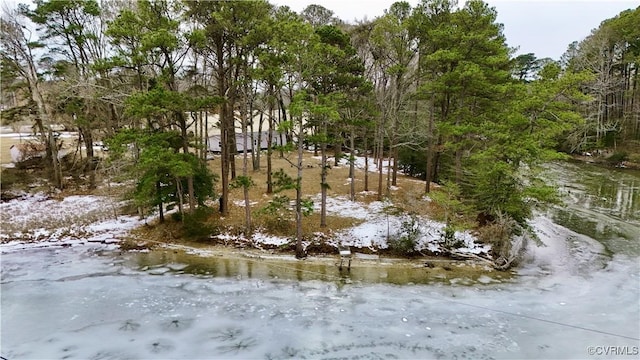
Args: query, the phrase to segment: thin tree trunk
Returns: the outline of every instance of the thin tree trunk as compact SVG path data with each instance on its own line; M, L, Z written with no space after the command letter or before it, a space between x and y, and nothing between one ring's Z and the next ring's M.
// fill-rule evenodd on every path
M253 162L252 167L253 165L253 171L259 171L261 163L261 147L262 135L263 121L264 113L262 110L260 113L258 126L257 137L257 145L255 140L253 144L252 158ZM253 122L252 120L251 126L252 134L254 131Z
M326 227L326 208L327 190L328 186L327 181L328 166L327 161L327 146L326 142L327 130L327 126L326 121L323 121L322 128L323 133L322 135L324 139L322 140L321 145L321 206L320 227Z
M242 171L246 181L248 181L248 153L249 149L247 129L247 120L246 111L243 111L242 117L243 131L244 144L243 167ZM252 226L251 211L249 195L249 184L244 182L243 187L243 191L245 207L245 229L247 234L250 234L252 231Z
M364 149L365 165L364 172L365 170L364 177L364 190L365 192L369 191L369 164L368 159L369 161L368 150L368 137L365 131L364 142Z
M89 168L85 168L85 172L87 169L89 172L89 188L93 190L96 186L95 179L95 173L92 168L93 166L94 153L93 148L93 144L92 133L90 129L80 128L78 128L80 134L82 137L86 151L87 159L86 166Z
M302 171L303 149L303 138L304 140L302 117L299 118L298 152L296 190L296 258L302 258L305 256L302 244L302 220L303 216L302 211Z
M349 172L350 180L350 200L353 201L355 200L355 163L354 165L355 159L355 131L352 125L350 139L350 158L349 165L350 167Z
M266 193L269 194L273 193L272 165L272 147L274 126L273 121L274 101L273 97L270 97L269 102L268 126L267 143L268 143L267 150L267 189ZM271 88L272 96L273 94L273 85ZM284 104L280 101L279 106L281 106Z
M378 167L378 201L382 201L383 197L383 168L384 146L384 141L382 125L379 130L378 138L377 153L378 159L377 157Z
M176 177L175 176L176 185L176 189L178 196L179 200L178 204L179 212L181 215L181 220L184 224L184 203L183 190L180 178Z
M387 170L386 183L385 192L385 196L389 197L390 196L391 182L392 164L391 166L392 160L392 151L393 150L389 149L389 154L388 159Z
M279 124L282 122L286 122L287 120L287 116L286 109L281 95L279 101L282 114L282 119L279 119ZM285 134L286 142L288 143L292 142L293 138L290 130ZM281 147L279 152L280 158L284 157L284 152ZM293 98L293 93L292 89L289 89L290 100L291 99Z
M427 137L427 141L426 172L426 181L425 192L430 194L430 186L433 176L432 171L432 167L433 149L434 151L433 143L434 139L433 135L434 115L434 97L432 94L431 101L431 110L429 115L429 119Z
M158 206L159 216L159 222L162 223L165 221L164 212L163 203L160 199ZM158 198L162 197L161 196L161 185L159 181L157 182L156 183L156 190Z
M221 154L220 158L221 160L221 178L222 194L220 200L220 212L222 216L227 216L228 214L229 181L229 147L227 117L227 108L228 104L223 103L220 108L219 112L221 135L221 148L220 146ZM219 80L219 86L221 86Z

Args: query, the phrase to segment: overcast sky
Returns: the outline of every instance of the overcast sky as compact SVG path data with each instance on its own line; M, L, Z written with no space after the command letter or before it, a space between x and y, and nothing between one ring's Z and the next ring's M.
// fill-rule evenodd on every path
M504 24L504 32L507 38L507 42L510 47L519 47L517 54L526 53L533 53L539 58L549 57L558 60L571 42L582 40L604 20L615 16L622 11L640 6L640 1L618 0L581 1L577 0L484 0L497 9L499 22ZM270 2L279 5L286 5L296 12L300 12L309 4L319 4L335 12L336 16L348 22L365 18L372 19L380 15L395 1L391 0L271 0ZM419 0L407 0L415 7ZM464 4L464 0L459 0L460 4Z

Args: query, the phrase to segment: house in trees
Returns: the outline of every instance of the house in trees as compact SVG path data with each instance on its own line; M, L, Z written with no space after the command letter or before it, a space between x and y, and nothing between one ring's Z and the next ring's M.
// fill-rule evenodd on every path
M261 132L257 132L247 133L247 137L248 151L252 151L256 149L265 150L269 147L268 140L268 131L263 131ZM208 137L208 152L219 153L221 152L222 139L220 134L216 134ZM286 144L286 138L284 134L274 131L272 133L272 142L271 146L280 146ZM235 139L236 149L238 153L243 153L245 141L244 138L244 134L240 133L235 133Z
M220 128L219 115L214 113L200 112L202 113L188 113L189 117L194 120L188 131L197 137L203 139L201 142L208 151L214 153L221 153L222 138ZM268 120L269 115L263 112L256 111L247 121L247 143L248 151L252 151L255 149L266 150L269 146L268 142L269 128ZM236 151L240 153L244 152L244 136L242 131L243 123L239 114L237 112L234 116L235 143ZM287 134L274 130L271 132L272 138L272 146L279 146L287 144ZM274 127L282 122L277 111L272 114L274 121Z

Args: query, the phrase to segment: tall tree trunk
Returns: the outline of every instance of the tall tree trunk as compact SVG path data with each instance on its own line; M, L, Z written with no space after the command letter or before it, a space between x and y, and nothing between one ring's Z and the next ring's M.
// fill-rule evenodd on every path
M204 114L204 134L205 140L204 144L205 150L205 159L207 159L209 150L210 148L209 139L208 126L209 128L208 117L208 111L209 110L205 109Z
M334 156L335 160L334 162L334 166L339 166L340 159L342 158L342 140L341 136L342 134L338 132L336 139L334 142Z
M364 177L364 191L367 192L369 191L369 161L368 163L369 158L368 151L368 136L366 132L365 131L364 138L364 156L365 160Z
M236 170L236 164L235 160L237 152L238 146L237 142L235 125L234 110L233 112L234 106L230 106L230 110L229 117L230 121L228 123L229 127L228 131L229 149L229 163L231 175L231 180L235 179L237 175Z
M354 201L355 199L355 142L355 130L352 125L350 133L350 156L349 163L350 169L349 167L350 187L350 201Z
M175 177L176 185L176 189L179 201L178 204L178 210L181 216L181 220L184 224L184 202L183 189L182 185L181 180L179 177Z
M243 182L243 191L245 207L245 229L247 234L251 234L252 230L252 226L251 211L249 195L248 170L248 155L249 147L247 130L248 126L247 121L246 111L243 110L242 116L243 138L243 148L244 152L243 157L243 166L242 171L245 182Z
M384 123L378 129L379 132L378 136L377 153L378 159L377 157L378 169L378 201L382 201L383 197L383 169L384 147L384 133L383 126L384 128Z
M253 140L252 165L253 171L259 171L261 163L261 147L262 137L263 121L264 113L265 112L261 111L259 116L259 120L257 134L257 139ZM253 121L251 121L251 127L252 135L255 131Z
M455 180L456 184L460 186L462 183L462 176L463 178L462 169L463 145L463 138L460 136L454 136L454 141L456 145L455 154L454 167L455 165ZM461 97L460 102L459 109L464 109L465 105L465 96L464 93ZM461 122L460 116L456 116L454 123L456 127L460 126Z
M267 150L267 189L266 193L269 194L273 193L272 167L272 151L273 135L274 127L273 116L274 106L273 91L273 86L270 87L271 95L269 101L268 127L267 141L268 145ZM279 106L283 106L283 102L279 102Z
M225 102L220 106L219 113L221 136L221 146L220 148L221 154L220 158L221 162L221 183L222 191L219 208L222 216L228 216L229 182L229 139L228 128L227 121L228 113L227 108L228 104ZM224 79L219 77L218 84L220 90L224 87Z
M402 107L403 87L402 81L403 75L400 71L396 76L395 82L396 84L396 90L393 98L394 98L393 106L394 116L392 139L390 146L390 164L393 159L392 176L391 186L397 186L398 157L398 140L400 120L400 115Z
M321 203L320 226L323 228L327 226L326 221L326 205L328 184L327 181L328 166L327 161L327 145L326 141L327 133L327 126L326 121L323 120L322 127L322 133L323 139L321 143Z
M432 181L436 183L440 182L439 181L439 169L441 153L438 149L437 151L435 151L432 169L433 169L432 174ZM441 140L443 139L439 139L438 146L439 149L442 145Z
M434 97L432 94L431 101L431 108L429 116L428 128L427 137L426 172L426 181L425 192L430 194L430 185L433 177L432 170L432 164L433 152L434 148L433 145L434 139L433 135L434 117Z
M156 182L156 192L159 199L160 200L158 204L159 218L159 222L162 223L165 221L163 203L161 199L161 191L162 191L161 187L161 183L159 182L160 181Z
M305 256L302 244L302 221L303 217L302 208L302 171L303 149L303 141L304 137L303 130L303 121L301 116L298 121L299 121L298 151L296 189L296 200L295 204L296 208L296 258L302 258Z
M180 128L182 141L182 149L184 154L189 154L189 147L186 118L182 112L176 112L177 121ZM195 197L194 176L190 174L187 178L187 184L189 208L189 213L193 213L195 209Z
M388 154L387 172L386 177L385 196L389 197L390 195L391 183L392 163L392 149L389 149Z
M287 120L287 114L283 99L281 95L280 96L279 101L281 110L282 112L282 119L278 119L284 122L288 121ZM290 143L293 141L293 137L291 131L289 131L285 133L285 135L286 143ZM289 89L289 93L290 99L293 99L293 93L292 89ZM281 158L284 157L284 152L281 147L279 152Z
M89 167L84 169L89 171L89 188L93 190L96 186L95 179L95 172L93 168L94 153L93 148L93 142L92 133L90 129L79 127L78 129L81 136L83 140L86 151L87 159L86 166Z
M50 128L48 131L48 146L47 146L50 150L51 161L52 165L53 176L52 178L55 186L59 189L63 189L62 172L62 168L59 159L58 150L58 146L53 132Z

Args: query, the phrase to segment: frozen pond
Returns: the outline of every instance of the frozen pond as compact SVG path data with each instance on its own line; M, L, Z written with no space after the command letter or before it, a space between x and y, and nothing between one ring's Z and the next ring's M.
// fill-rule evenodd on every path
M277 266L255 259L231 262L218 260L207 266L171 254L125 254L98 245L9 251L2 251L1 355L7 359L81 359L256 358L260 359L307 358L437 358L450 359L577 358L637 358L640 341L640 277L637 202L610 216L606 207L584 209L599 216L595 235L578 220L561 227L563 209L579 206L591 190L577 185L566 205L536 218L533 223L547 247L531 248L517 277L505 278L492 277L439 279L418 284L410 275L405 281L374 281L355 267L351 276L336 276L334 267L298 267L290 261L290 276L281 276ZM635 173L621 173L622 188L639 179ZM585 169L571 165L563 173L576 176ZM605 231L621 221L624 231ZM585 218L585 212L575 211L575 218ZM397 278L391 271L385 271L385 278ZM626 204L619 192L611 192Z

